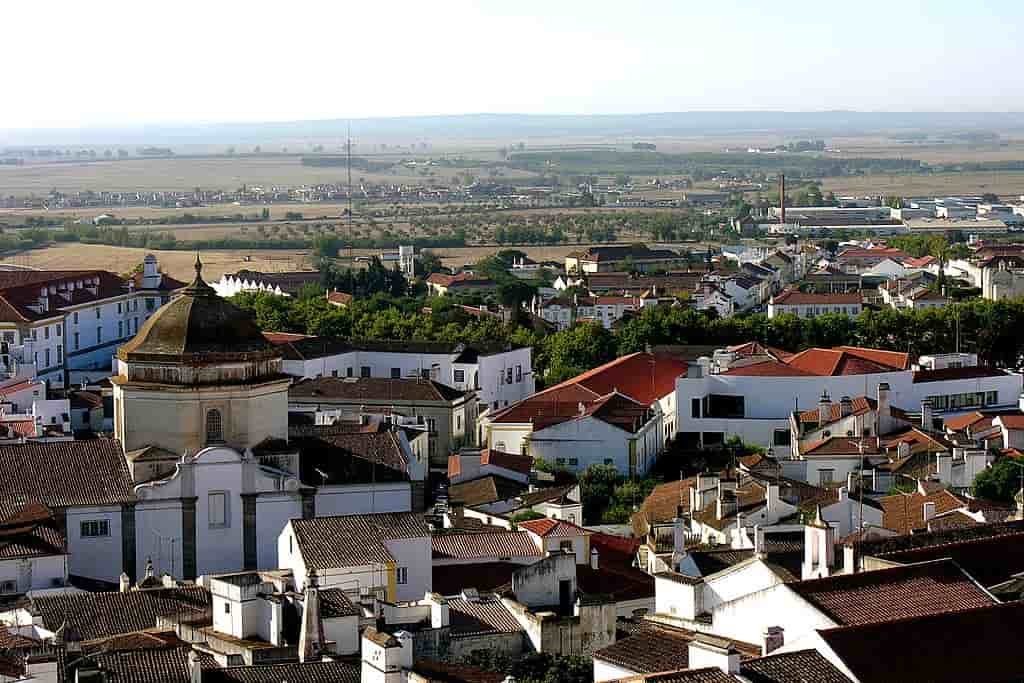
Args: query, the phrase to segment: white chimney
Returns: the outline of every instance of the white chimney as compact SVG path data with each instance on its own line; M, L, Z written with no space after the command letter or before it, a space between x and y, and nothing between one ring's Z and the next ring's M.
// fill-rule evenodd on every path
M124 593L129 591L131 583L129 577L126 573L122 572L120 575L119 580L120 592Z
M853 410L852 399L848 396L843 396L840 401L840 417L846 417L852 414Z
M936 511L936 506L934 502L928 501L923 504L923 518L926 525L931 520L935 517Z
M689 669L712 668L717 668L727 674L738 674L740 670L740 654L732 645L731 641L704 634L700 634L688 644L688 665Z
M818 409L818 419L819 427L829 422L831 418L831 409L832 405L827 390L824 390L820 399Z
M877 417L876 436L883 435L889 433L892 429L890 406L890 387L888 383L884 382L878 384L877 389Z
M320 614L318 580L314 570L310 570L306 579L303 603L303 609L298 648L298 656L300 663L318 660L325 644L325 639L323 625Z
M1024 412L1024 393L1023 393L1019 396L1018 403L1018 409L1023 412Z
M449 606L448 601L443 597L435 593L428 593L426 597L430 604L431 614L431 628L438 628L446 627L450 625Z
M590 555L590 565L593 570L599 570L599 553L596 548L592 548Z
M932 401L929 397L922 400L921 407L921 427L923 430L930 431L933 429L933 406Z

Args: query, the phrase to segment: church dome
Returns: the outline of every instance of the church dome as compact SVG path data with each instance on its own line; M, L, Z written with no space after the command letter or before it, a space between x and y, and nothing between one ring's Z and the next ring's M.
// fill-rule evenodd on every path
M221 297L201 276L202 265L197 255L195 267L196 275L192 283L180 291L178 296L155 312L141 327L135 337L118 349L118 358L124 361L154 361L179 360L203 363L244 360L278 356L277 350L265 337L251 314Z

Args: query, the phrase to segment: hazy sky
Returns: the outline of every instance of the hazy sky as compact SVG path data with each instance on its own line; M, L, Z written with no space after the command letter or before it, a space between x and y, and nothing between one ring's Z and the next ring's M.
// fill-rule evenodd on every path
M622 113L724 109L1018 111L1024 109L1024 40L1024 2L967 0L873 1L633 0L372 1L152 0L10 0L4 4L0 60L4 73L0 128L67 127L150 122L255 121L487 112L548 113Z

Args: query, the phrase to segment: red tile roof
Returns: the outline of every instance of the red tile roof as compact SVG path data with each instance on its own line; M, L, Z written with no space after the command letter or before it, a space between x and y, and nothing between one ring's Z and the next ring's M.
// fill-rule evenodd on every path
M993 605L995 600L950 559L937 561L836 576L787 584L790 588L839 625L867 624L906 617L927 615L954 610Z
M816 293L802 292L796 289L787 289L772 298L771 303L777 305L858 305L862 303L862 296L859 292L841 293Z
M944 425L947 429L954 431L962 431L977 423L987 419L991 420L992 418L987 416L980 412L976 411L972 411L961 415L945 418Z
M906 253L899 249L890 247L875 247L873 248L851 248L845 249L838 254L837 260L876 258L880 259L889 258L901 261L909 257Z
M493 415L492 422L515 423L532 422L536 430L583 415L591 415L615 424L635 423L639 411L675 391L675 379L686 372L687 363L669 356L639 352L621 357L540 392ZM616 392L641 405L635 406L611 395ZM584 410L580 411L580 403L584 404Z
M335 291L327 292L327 298L328 302L338 305L347 305L351 304L353 300L353 296L348 293Z
M517 472L523 474L528 474L532 471L533 459L528 456L508 453L492 449L484 449L481 453L481 465L490 465Z
M285 344L302 339L310 338L310 335L299 334L297 333L275 332L270 332L264 331L263 335L271 344L280 345Z
M909 355L904 353L848 346L841 346L830 349L812 348L779 360L769 360L731 369L721 374L735 376L829 376L871 374L906 370L909 365Z
M967 506L965 500L946 490L942 490L926 495L918 493L900 493L880 498L879 502L883 509L883 526L903 535L926 527L924 519L924 503L935 503L935 514L941 514Z
M996 417L995 420L998 420L1007 430L1024 430L1024 414L1004 414Z
M919 258L911 257L903 258L903 265L913 268L923 268L935 262L935 256L927 255Z
M518 525L521 529L528 531L544 538L551 537L573 537L589 535L589 532L575 524L562 520L558 520L547 518L543 519L537 519L520 522Z

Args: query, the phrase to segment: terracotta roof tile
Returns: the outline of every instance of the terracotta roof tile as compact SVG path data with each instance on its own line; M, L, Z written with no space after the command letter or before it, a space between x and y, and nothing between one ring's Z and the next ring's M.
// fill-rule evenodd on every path
M982 589L952 561L941 560L832 577L788 584L790 588L839 625L863 624L994 604L994 598Z
M155 628L158 616L174 615L200 620L208 618L211 604L210 593L201 587L188 587L120 592L82 593L62 593L36 596L30 599L29 611L39 616L46 630L55 631L66 623L85 641Z
M1024 636L1020 629L1007 627L1024 621L1024 602L1012 602L969 609L959 609L951 605L949 609L907 618L819 631L821 638L851 672L861 681L928 681L932 683L961 683L965 681L1011 681L1024 679L1024 660L1020 657ZM900 648L899 656L880 656L879 644L913 644Z
M907 534L926 527L924 516L924 503L935 503L935 514L941 514L967 506L965 500L946 490L942 490L925 496L919 493L898 493L880 498L879 502L883 509L883 526L901 534Z
M562 520L557 520L548 518L523 521L518 524L519 528L530 532L544 538L551 537L574 537L588 535L590 532L572 523Z
M532 457L499 451L492 449L484 449L481 453L481 465L490 465L517 472L523 474L529 474L532 469L533 461Z
M499 599L491 597L477 600L448 599L452 638L459 638L506 633L518 633L524 630Z
M135 501L132 482L119 442L107 438L84 441L56 442L0 445L0 515L8 515L30 500L38 501L52 508L79 506L113 505Z
M390 562L395 560L385 545L386 541L405 539L430 538L430 529L421 513L405 512L294 519L290 522L306 567L320 571L341 567ZM339 543L337 539L345 539L345 543Z
M836 683L850 683L850 679L817 651L810 649L771 655L742 662L740 671L741 675L751 683Z
M508 531L498 533L438 534L432 537L433 558L438 559L473 559L527 557L541 557L542 553L529 534L523 531Z
M303 379L293 384L289 391L289 398L315 400L335 399L357 401L427 401L448 402L460 399L472 393L458 390L432 380L414 378L400 379L367 377L353 378L322 377L313 379Z
M299 662L218 668L203 668L202 683L281 683L285 680L289 683L359 683L361 679L360 665L349 661L338 660L332 661Z

